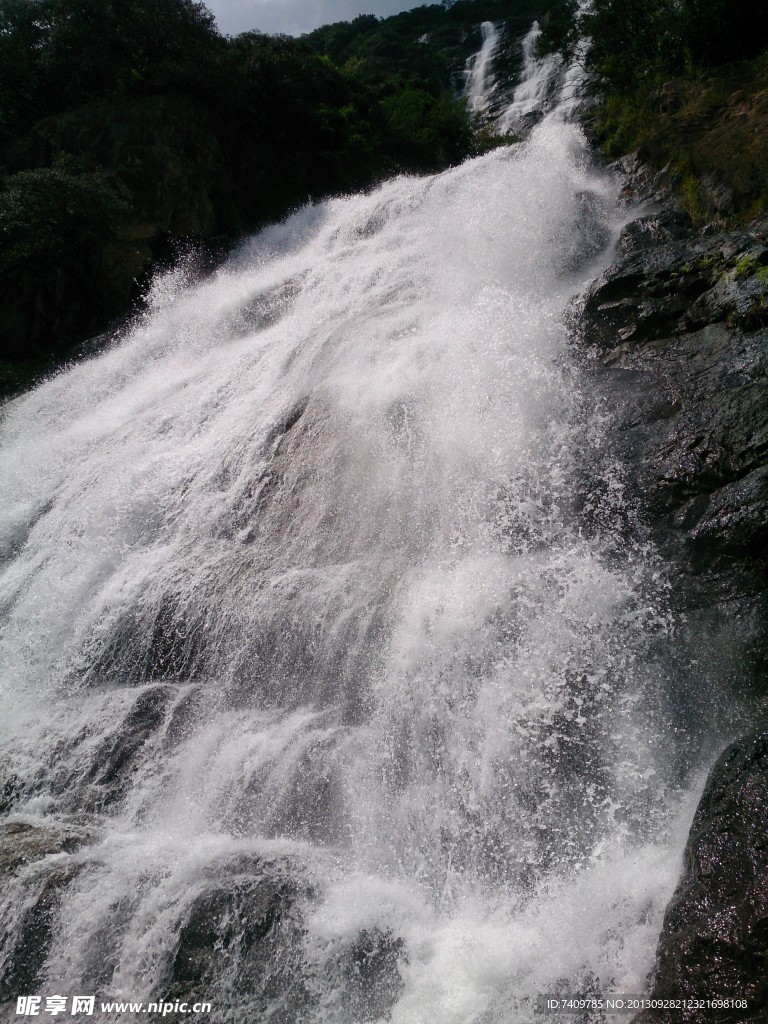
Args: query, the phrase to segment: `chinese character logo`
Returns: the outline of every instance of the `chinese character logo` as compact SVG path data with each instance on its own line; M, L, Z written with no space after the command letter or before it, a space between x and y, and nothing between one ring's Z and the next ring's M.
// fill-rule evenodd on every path
M93 996L74 996L71 1014L73 1015L80 1013L88 1015L92 1015L94 1011L95 997Z
M40 1012L41 997L33 996L19 996L17 1000L16 1014L27 1016L38 1016Z

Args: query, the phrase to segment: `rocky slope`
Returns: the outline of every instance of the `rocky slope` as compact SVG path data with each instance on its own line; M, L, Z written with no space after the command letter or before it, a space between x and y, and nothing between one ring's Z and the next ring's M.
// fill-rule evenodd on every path
M677 571L672 599L681 620L679 700L691 729L683 743L690 749L712 746L704 721L719 721L721 746L750 720L765 726L768 589L768 220L755 221L743 230L698 229L645 175L637 159L628 159L618 168L627 178L627 195L654 201L658 210L629 225L623 232L617 262L587 291L580 326L599 398L614 416L616 449L628 470L628 482L649 532ZM748 998L748 1009L702 1007L645 1015L637 1021L762 1021L768 1019L768 786L768 740L764 729L731 745L713 769L691 830L681 881L667 911L657 954L652 996L667 999Z

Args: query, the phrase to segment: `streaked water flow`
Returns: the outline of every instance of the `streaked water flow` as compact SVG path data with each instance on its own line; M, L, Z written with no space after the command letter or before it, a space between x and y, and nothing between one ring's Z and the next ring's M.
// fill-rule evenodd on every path
M476 112L486 112L489 106L494 84L492 74L492 63L500 42L499 32L493 22L488 21L481 23L482 43L481 50L468 59L465 73L467 81L466 86L466 96L470 109Z
M523 63L520 81L513 94L511 102L498 118L500 131L512 131L531 115L538 115L551 109L556 99L559 104L567 103L573 93L570 89L564 97L560 80L563 73L568 73L563 67L561 59L555 53L539 59L536 54L536 48L542 33L539 23L535 22L522 44Z
M623 991L642 991L666 899L674 882L689 800L676 795L665 649L672 631L662 570L635 533L603 417L595 411L563 327L566 304L607 263L621 219L614 180L593 166L581 130L554 113L526 141L431 178L397 178L373 192L308 207L252 239L214 275L196 283L181 270L156 280L147 313L111 349L56 376L3 410L3 551L4 774L13 821L51 830L76 829L85 843L74 852L50 852L6 887L2 954L6 972L24 978L19 943L44 892L53 924L41 939L34 990L148 1000L164 994L209 997L219 1020L473 1024L531 1020L531 995L596 979Z

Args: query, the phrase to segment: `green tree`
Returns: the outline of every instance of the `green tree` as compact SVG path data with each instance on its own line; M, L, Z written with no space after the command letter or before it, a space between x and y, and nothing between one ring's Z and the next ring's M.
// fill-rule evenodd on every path
M148 92L173 85L181 75L188 84L216 55L224 45L215 28L213 17L204 5L193 0L0 0L0 96L6 137L25 131L41 118L130 87Z
M751 0L594 0L589 9L579 15L575 0L565 0L554 13L543 34L540 45L541 52L557 51L572 57L578 38L587 37L592 41L585 63L604 92L629 93L646 83L662 76L683 72L688 67L715 68L728 62L755 58L768 47L768 4Z
M465 106L444 95L436 97L425 90L407 85L383 99L381 104L384 114L387 128L394 141L396 149L409 164L427 169L453 162L466 154L471 146L472 136L470 121Z
M24 171L10 177L0 191L0 234L3 244L0 250L0 269L5 269L20 260L43 254L69 259L82 257L129 212L129 207L115 192L101 174L82 170L75 161L62 160L56 167Z
M592 8L580 18L580 31L593 41L586 61L596 76L611 88L626 91L658 74L683 67L684 53L681 18L678 7L672 0L594 0Z

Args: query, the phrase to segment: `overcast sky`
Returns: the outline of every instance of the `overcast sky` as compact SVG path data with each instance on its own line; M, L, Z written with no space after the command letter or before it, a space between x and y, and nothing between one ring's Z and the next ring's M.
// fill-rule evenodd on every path
M206 6L215 14L219 30L228 35L254 29L271 33L281 32L296 35L309 31L322 24L350 19L362 13L370 13L385 16L420 6L419 0L206 0ZM439 0L422 0L422 2L439 2Z

